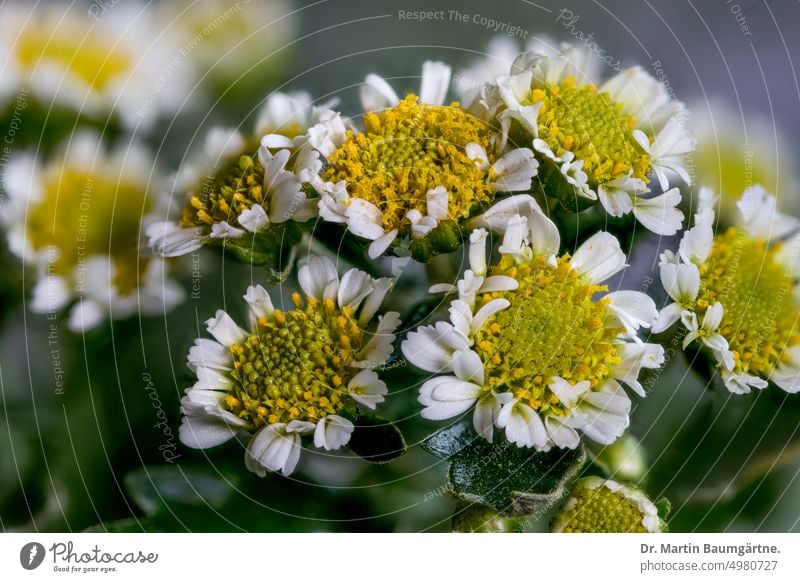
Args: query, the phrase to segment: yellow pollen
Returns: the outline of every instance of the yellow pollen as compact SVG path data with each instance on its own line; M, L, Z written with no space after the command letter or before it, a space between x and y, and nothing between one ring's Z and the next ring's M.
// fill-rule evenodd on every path
M562 85L551 85L533 90L530 97L524 104L542 103L537 120L539 137L545 141L555 154L559 156L568 151L574 153L577 159L584 161L583 171L588 174L590 184L594 186L625 176L632 170L634 177L647 181L647 174L650 169L650 159L635 139L633 133L636 122L622 112L622 105L611 100L608 94L599 92L594 86L576 86L573 78L563 80Z
M363 347L361 337L342 337L338 319L345 318L348 327L357 323L334 304L328 309L328 301L296 301L297 307L289 311L274 311L271 315L260 318L258 330L229 348L234 361L234 369L230 373L234 386L233 393L223 401L225 408L251 423L256 428L268 423L284 423L294 419L313 422L327 415L340 413L344 407L344 389L358 371L348 365ZM240 407L239 402L247 402L247 407Z
M89 256L108 256L114 267L114 285L121 295L128 295L136 288L149 263L149 259L139 253L140 217L152 208L145 184L120 178L119 172L96 170L79 170L57 164L49 164L41 169L43 196L40 201L30 204L26 227L26 235L32 246L37 251L52 247L58 248L59 254L52 266L52 273L71 278Z
M800 344L800 337L797 326L797 306L793 297L794 281L789 272L775 257L780 245L769 247L762 241L755 241L733 227L716 238L708 259L700 268L701 278L700 295L693 306L701 323L707 307L719 301L725 310L719 331L729 342L729 348L735 355L736 371L767 378L780 360L780 355L789 348Z
M374 203L383 213L384 230L411 226L404 218L409 210L416 209L427 214L427 190L442 186L450 195L448 214L454 221L468 217L473 209L490 203L495 195L489 185L493 179L488 171L479 168L466 154L465 148L470 143L476 143L485 149L493 162L490 144L491 128L455 103L445 106L435 106L419 103L416 95L410 94L397 106L378 113L367 113L364 117L365 131L360 133L349 132L347 140L330 158L322 179L335 182L345 179L350 195Z
M608 316L608 301L593 301L593 295L606 289L574 276L566 255L558 259L557 266L553 267L541 258L534 259L518 271L528 273L524 276L518 276L519 286L518 290L500 293L512 303L509 308L499 312L476 335L475 348L483 361L488 385L498 386L497 390L512 392L535 410L560 414L568 412L547 387L556 375L573 384L586 380L598 387L610 378L611 370L608 363L619 361L616 338L623 330ZM491 272L495 275L507 275L513 268L511 259L504 258ZM485 294L478 298L477 309L499 294Z

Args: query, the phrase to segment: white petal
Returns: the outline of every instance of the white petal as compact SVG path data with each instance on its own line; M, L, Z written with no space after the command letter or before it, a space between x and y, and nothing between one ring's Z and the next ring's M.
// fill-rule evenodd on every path
M351 398L360 404L374 410L376 405L383 402L388 391L385 384L372 369L364 369L352 378L348 385L349 394Z
M359 315L359 324L363 326L367 324L373 317L380 307L387 294L395 284L395 279L389 278L381 278L372 280L373 290L366 298Z
M700 275L697 266L693 264L682 264L666 263L662 262L660 266L660 270L662 285L671 298L683 305L689 304L695 300L699 292L700 286Z
M548 434L553 443L560 448L576 449L580 442L580 438L576 431L571 427L563 423L559 417L555 416L545 416L545 425Z
M372 259L376 259L385 253L397 237L399 232L397 228L390 231L377 238L369 245L368 256Z
M266 474L265 470L272 471L278 471L287 476L293 472L298 462L301 449L300 434L286 432L284 424L275 424L266 426L253 436L245 452L245 464L250 471L262 476Z
M493 442L494 427L502 405L510 399L511 395L507 393L499 395L492 391L482 397L477 401L473 415L473 426L478 435L479 435L489 442Z
M225 423L219 418L207 415L187 415L183 419L179 429L179 438L182 443L190 448L199 449L205 449L215 447L228 441L234 437L238 431Z
M222 346L229 347L235 343L242 343L247 337L247 333L235 323L231 317L223 310L216 310L215 317L206 321L207 330Z
M30 309L37 313L48 313L57 311L66 305L71 298L72 292L66 279L62 277L53 275L40 278L37 282L33 290L31 301L29 305Z
M298 281L306 296L314 298L321 301L327 299L332 299L336 297L339 279L335 265L327 256L312 256L309 261L298 270Z
M704 315L702 327L708 331L715 331L721 323L724 313L723 305L718 301L708 307Z
M89 299L82 299L71 309L68 324L69 328L76 332L83 332L93 328L101 324L108 316L108 309L103 307L96 301Z
M453 356L453 370L457 378L474 384L483 385L485 378L483 364L478 354L471 350L458 350Z
M652 333L662 333L671 327L680 319L683 308L679 303L672 303L663 308L659 314L658 318L652 326Z
M438 186L427 191L427 211L428 215L438 220L446 220L449 215L448 211L449 199L449 195L446 189L442 186Z
M444 104L451 77L451 68L447 65L441 62L435 61L426 61L423 65L421 87L419 96L422 103L439 106Z
M367 295L373 291L373 279L366 273L356 268L352 268L343 275L339 284L338 291L338 304L340 308L348 307L356 311L361 303Z
M558 254L560 246L560 235L557 227L550 219L540 212L531 212L528 217L528 235L533 254L540 257L547 257L552 262Z
M196 229L179 227L175 222L163 221L149 225L145 231L148 238L148 244L156 254L166 257L173 257L182 256L194 252L202 247L205 237L200 235Z
M359 93L362 106L365 112L381 111L389 107L396 106L400 101L398 96L387 82L381 77L377 75L371 74L366 77L364 85L361 86Z
M507 308L510 306L510 301L504 298L498 298L490 301L482 307L474 316L472 320L471 327L472 335L476 334L479 330L483 328L489 318L498 312Z
M625 256L620 247L618 240L610 234L605 232L599 232L592 236L580 246L570 260L570 264L573 270L595 283L600 283L625 268Z
M527 148L520 148L509 151L492 165L497 178L490 186L494 191L505 192L530 191L532 178L537 174L539 164L534 156L534 152Z
M660 195L647 199L637 198L633 207L633 212L637 220L650 231L663 236L672 236L680 230L684 215L677 207L681 199L680 192L676 187Z
M558 399L558 400L568 408L572 408L578 401L583 394L589 390L591 386L588 381L582 381L573 385L564 379L556 376L552 380L548 387Z
M470 221L471 228L484 228L501 234L505 232L507 221L511 218L519 215L528 217L533 211L542 211L532 196L525 194L521 194L508 197L494 203L490 209Z
M684 233L679 249L680 256L685 263L693 263L699 265L705 262L709 255L714 241L714 235L712 225L705 222L701 222Z
M438 322L433 326L423 326L408 334L407 338L402 343L401 348L404 355L411 364L423 370L431 372L444 372L451 371L453 354L457 351L469 348L469 342L467 338L456 330L454 326L446 322Z
M440 376L428 380L421 386L418 400L424 407L421 413L422 417L431 420L443 420L455 417L467 411L476 401L480 392L480 387L476 385L451 376Z
M512 401L503 406L498 416L497 423L500 428L505 428L506 439L520 447L535 447L540 450L546 448L549 440L543 422L537 413L528 405Z
M224 220L223 222L215 223L211 226L211 232L210 237L216 239L221 239L236 238L244 235L245 231L232 226Z
M274 307L268 292L262 285L258 284L254 286L249 286L243 298L247 303L253 316L256 320L261 317L269 317L274 311Z
M658 311L654 302L650 297L643 293L635 291L622 290L610 293L605 297L610 301L609 307L613 313L617 316L632 336L641 327L649 328L656 320L658 316Z
M256 233L269 224L269 219L265 211L262 206L258 204L254 204L251 208L245 210L239 215L238 220L239 224L248 231L252 233Z
M232 369L232 357L228 349L215 341L203 338L199 338L194 341L194 345L190 348L187 363L190 369L195 371L200 367L209 368L219 370L228 370Z
M485 229L476 229L470 234L469 259L470 269L475 273L481 276L485 275L487 270L486 259L486 239L488 234Z
M324 417L317 423L314 435L314 445L319 448L323 448L326 450L333 450L338 449L345 445L349 441L354 428L353 423L349 420L337 415L329 415Z
M800 222L796 219L780 213L777 209L777 201L775 196L768 195L762 187L757 185L747 188L738 203L742 225L751 238L768 241L785 237L789 233L797 229Z

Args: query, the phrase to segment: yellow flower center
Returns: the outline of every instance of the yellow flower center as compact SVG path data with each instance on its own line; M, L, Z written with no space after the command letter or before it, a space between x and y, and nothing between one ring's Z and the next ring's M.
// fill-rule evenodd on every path
M144 184L123 181L117 176L59 167L46 169L43 174L43 199L28 211L27 237L33 247L38 250L51 246L57 248L59 255L52 267L54 274L81 279L86 260L93 256L108 256L115 267L114 285L120 293L127 294L136 287L139 276L146 268L149 259L139 255L140 218L149 211L151 205Z
M120 48L104 42L96 35L90 32L84 37L86 31L81 27L77 30L67 30L68 27L61 26L55 31L50 30L44 31L34 26L29 26L22 30L17 40L17 58L24 69L31 70L49 62L55 62L76 75L91 88L101 91L107 88L113 80L130 73L134 64L128 55Z
M314 422L327 415L340 413L345 405L344 396L349 382L358 370L349 366L365 342L364 334L349 308L339 309L332 300L319 301L309 297L304 304L298 293L293 294L296 309L284 312L277 309L271 316L259 318L256 331L243 342L231 345L230 350L235 362L232 374L235 385L234 392L223 401L225 408L256 426L297 420Z
M592 296L607 287L588 283L570 268L567 255L559 257L557 267L550 266L542 257L517 266L505 256L492 274L512 276L519 282L519 289L509 292L486 294L479 298L478 307L496 297L507 297L511 306L492 317L476 335L475 349L484 363L486 385L499 392L510 392L535 410L555 414L564 414L568 411L547 386L556 375L573 384L587 380L598 390L610 376L614 366L620 362L617 345L613 341L623 328L609 324L607 300L593 301Z
M185 227L201 227L208 231L214 223L227 222L233 225L237 224L238 214L258 203L268 210L264 201L264 169L257 156L243 153L226 159L215 173L204 177L198 185L191 191L188 205L182 210L181 225ZM258 146L252 143L253 148L246 148L246 151L256 151Z
M418 102L418 96L409 94L399 105L379 113L367 113L364 117L365 130L361 133L348 132L347 141L328 159L329 165L323 175L324 180L337 182L345 179L349 195L371 202L384 212L383 226L386 231L402 226L407 212L416 209L427 215L427 190L441 186L451 195L447 214L451 219L467 218L476 206L486 205L494 198L489 183L493 182L492 169L482 170L466 154L465 148L470 143L476 143L489 152L491 128L464 110L455 102L447 106L434 106Z
M648 533L648 529L643 524L643 515L636 501L626 498L621 491L615 492L602 485L594 489L586 487L577 489L559 513L557 520L562 526L562 531L566 533Z
M649 156L643 151L634 138L635 118L624 114L621 104L612 101L608 94L598 92L595 86L576 86L574 78L568 78L559 85L547 85L533 90L527 105L542 103L537 120L539 138L545 141L555 154L559 156L568 151L574 153L577 159L584 161L583 171L587 173L591 185L601 184L626 175L632 170L635 177L646 181L650 163Z
M751 239L746 234L731 228L716 238L709 257L700 268L701 288L694 307L700 322L707 307L718 301L723 305L724 313L719 331L728 341L739 371L766 378L785 355L785 349L800 344L800 335L797 328L797 306L793 297L794 283L790 272L776 260L775 255L781 245L769 246L764 242Z

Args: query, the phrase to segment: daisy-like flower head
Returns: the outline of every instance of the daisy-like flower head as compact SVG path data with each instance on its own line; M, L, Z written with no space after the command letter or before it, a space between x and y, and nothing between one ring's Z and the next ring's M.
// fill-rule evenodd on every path
M183 103L191 83L185 67L173 67L168 84L162 81L165 63L159 60L159 55L178 53L178 46L165 46L173 41L167 31L158 40L153 32L161 29L153 23L152 14L137 2L122 3L99 18L83 6L70 4L6 2L3 6L3 17L0 21L0 58L5 65L0 83L0 102L29 87L33 98L47 111L52 106L68 109L104 121L110 113L116 114L129 128L151 123L162 113L174 113ZM165 50L152 50L156 40Z
M245 455L246 468L262 476L268 471L280 471L286 476L293 471L299 458L303 434L313 435L314 446L328 450L338 449L347 443L354 428L352 421L356 404L372 410L383 401L387 390L374 369L383 365L391 354L395 330L400 322L398 313L390 312L374 317L393 281L389 279L374 279L358 269L350 269L340 278L332 261L325 257L313 257L297 273L304 296L293 294L294 309L288 310L276 309L267 290L259 285L249 287L244 297L250 312L250 324L243 329L224 311L220 310L206 324L213 339L198 339L189 352L188 364L198 379L182 399L183 420L179 433L183 444L204 450L227 441L239 433L248 433L250 438Z
M139 248L141 216L152 207L153 161L142 147L134 144L106 153L97 134L85 132L73 135L69 142L46 163L42 164L33 153L24 153L12 158L5 173L3 187L9 197L0 210L0 217L8 232L9 248L27 264L36 267L38 276L30 306L36 312L54 312L77 300L70 311L69 326L77 331L92 328L109 317L120 318L136 313L156 314L172 307L183 299L183 291L165 276L167 265L163 259L142 254Z
M616 218L631 213L648 229L659 234L672 235L680 229L683 215L676 207L681 199L677 188L651 198L642 196L650 191L648 185L651 176L655 175L662 190L668 190L671 175L676 174L685 181L690 181L682 157L695 147L683 126L683 104L672 102L664 86L639 67L624 70L598 87L586 65L591 62L585 51L572 48L550 56L529 51L520 55L513 65L512 74L500 77L494 87L488 88L484 100L486 108L495 113L503 129L503 136L519 142L531 142L542 164L540 172L545 191L574 207L577 199L599 200L606 212Z
M559 533L658 533L666 530L666 524L659 515L657 507L643 492L612 480L608 480L597 477L587 477L576 482L570 495L555 517L551 531Z
M255 138L247 136L235 129L214 128L207 134L203 154L199 159L182 170L176 181L176 188L184 205L178 220L154 222L147 231L151 246L160 254L168 257L188 254L207 244L223 244L228 250L246 254L249 261L274 263L281 247L290 247L301 236L295 223L306 221L316 215L316 199L308 199L301 177L291 170L299 157L292 141L331 112L325 107L315 107L307 93L282 94L278 93L269 97L256 122Z
M796 233L799 221L778 212L776 198L757 185L746 190L738 203L740 215L735 225L715 235L713 230L716 198L710 190L702 190L694 227L684 234L677 254L667 251L661 255L661 283L674 302L663 309L653 329L657 332L664 331L680 320L687 332L683 342L684 349L695 342L712 354L725 385L734 394L748 393L753 388L765 388L770 380L788 392L800 392L800 336L797 326L799 292L797 282L800 271L800 234Z
M734 109L722 99L713 99L707 102L692 104L690 124L698 145L693 157L696 182L712 189L719 197L718 211L720 223L726 226L736 223L739 213L737 204L743 191L756 183L769 192L776 193L778 208L784 211L796 210L800 201L800 183L798 176L797 154L789 138L773 120L757 112Z
M409 334L401 346L406 359L419 368L440 375L427 380L420 389L419 401L423 406L422 417L434 420L450 419L473 409L473 422L476 432L491 442L495 426L505 430L506 439L520 446L546 450L553 446L573 449L579 445L579 432L602 445L614 442L628 426L631 403L620 383L624 383L643 397L644 391L637 378L642 367L658 368L664 360L663 350L659 345L643 343L637 336L637 329L650 326L658 314L653 301L641 292L618 291L596 298L608 289L602 282L625 267L625 257L615 237L603 232L590 237L573 255L557 255L560 242L556 226L538 210L527 217L518 216L508 221L497 264L487 268L485 253L486 231L481 229L471 233L470 268L456 285L435 285L430 291L459 293L450 306L450 320L423 327Z
M326 126L315 134L315 146L326 161L315 187L320 191L319 214L325 221L344 224L353 235L370 242L369 257L376 258L394 246L410 242L412 256L426 262L433 254L454 251L460 244L460 230L472 215L487 210L500 192L529 191L538 165L531 149L497 150L493 145L496 136L493 128L454 102L447 104L445 100L451 76L450 67L440 62L426 62L423 67L420 95L411 93L401 100L383 78L370 74L361 89L361 100L365 111L364 130L332 131Z

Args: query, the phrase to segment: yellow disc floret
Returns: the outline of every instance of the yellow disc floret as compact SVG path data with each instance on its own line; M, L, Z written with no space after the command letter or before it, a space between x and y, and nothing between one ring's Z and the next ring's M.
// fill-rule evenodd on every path
M598 92L594 85L576 86L574 78L568 78L558 85L549 84L541 88L534 89L526 105L541 103L537 120L539 138L545 141L558 157L568 151L574 153L578 160L584 160L583 171L587 173L590 184L597 185L625 176L632 171L633 177L645 180L650 166L649 157L634 139L635 118L624 114L621 104L613 102L607 93Z
M131 72L135 64L127 55L110 43L103 43L94 35L83 36L62 27L57 30L44 32L35 26L29 26L22 30L16 41L16 53L21 65L29 71L42 66L42 62L55 61L82 80L88 86L98 90L104 90L116 79Z
M551 266L543 257L518 265L505 256L492 274L512 276L519 282L519 288L511 292L487 294L479 298L479 306L496 297L505 296L512 305L494 316L477 334L474 348L484 363L487 385L497 392L509 392L536 411L565 415L568 411L548 387L553 377L560 377L573 384L589 380L592 389L600 389L620 361L618 345L613 341L623 329L610 321L607 300L593 301L593 295L607 288L584 281L569 265L566 255L559 258L556 266Z
M725 312L718 332L729 341L729 348L734 354L737 371L766 378L780 362L787 348L800 344L800 334L797 327L797 307L793 296L794 282L790 272L775 259L781 245L768 246L764 241L754 240L732 227L715 239L710 255L704 264L700 266L701 288L694 307L700 321L707 308L719 300Z
M51 167L43 172L42 187L44 195L40 202L31 206L28 216L27 235L31 245L38 250L54 246L57 255L51 267L53 274L81 279L82 266L91 256L109 256L115 269L114 285L121 294L127 294L136 287L139 276L148 263L148 258L139 256L139 240L140 218L151 209L145 185L125 180L117 176L84 170Z
M643 522L643 514L636 500L627 498L621 491L613 491L603 484L595 488L585 487L578 488L572 495L557 516L558 530L567 533L649 533Z
M213 175L208 175L189 192L189 202L182 212L181 225L188 228L195 227L209 227L215 223L226 222L234 224L239 214L256 204L264 205L264 169L256 155L248 155L245 151L256 151L258 145L253 145L251 150L245 149L241 154L232 156L225 160Z
M359 370L349 367L364 344L364 334L349 308L338 308L332 300L319 301L309 297L304 304L297 293L293 297L297 308L289 311L276 310L271 316L259 318L256 330L245 340L230 347L235 367L231 373L235 387L223 404L225 408L257 427L267 424L284 423L294 420L314 422L325 416L338 413L343 410L347 384Z
M328 159L329 165L323 175L324 181L346 181L349 195L369 201L383 212L383 228L388 231L401 226L409 210L416 209L426 214L426 191L442 185L450 195L448 214L452 219L467 218L474 207L491 202L494 193L489 185L493 180L492 169L480 169L464 150L469 143L476 143L488 151L492 132L490 127L454 103L447 106L435 106L417 102L419 98L411 93L397 106L378 113L367 113L364 117L365 130L361 133L348 132L347 141Z

